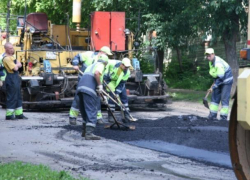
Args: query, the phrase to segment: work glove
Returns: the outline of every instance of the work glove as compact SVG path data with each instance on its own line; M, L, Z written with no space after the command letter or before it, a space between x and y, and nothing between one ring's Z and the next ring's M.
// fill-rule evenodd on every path
M96 90L98 94L101 94L103 90L103 85L98 85Z
M108 100L106 96L103 96L103 103L106 105L108 105Z

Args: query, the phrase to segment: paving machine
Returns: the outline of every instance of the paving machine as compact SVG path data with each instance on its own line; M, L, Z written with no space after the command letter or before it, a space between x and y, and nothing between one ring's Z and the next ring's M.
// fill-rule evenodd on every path
M243 49L240 51L239 70L239 75L237 81L237 88L236 92L233 97L234 101L231 111L229 126L229 141L230 153L232 164L233 169L238 180L250 180L250 28L250 13L248 13L248 42L247 40L248 47ZM249 4L250 6L250 1Z
M21 88L22 86L23 105L24 109L38 109L65 108L70 107L76 90L78 74L72 67L71 62L74 56L79 53L87 51L99 51L102 46L109 46L113 52L114 56L109 58L113 59L120 60L124 57L129 57L132 61L131 77L126 85L130 108L153 109L164 110L166 107L166 103L169 97L166 93L167 87L160 72L149 74L144 74L140 68L140 60L133 56L139 51L143 54L143 50L139 50L139 44L134 39L134 34L125 28L125 12L93 12L91 15L91 30L80 28L81 16L81 0L74 0L73 5L73 22L77 24L75 30L71 30L68 25L56 25L51 23L45 13L31 13L24 17L17 17L17 36L10 36L9 41L14 44L16 58L22 63L23 67L20 71L20 76L22 80ZM5 106L6 92L4 85L0 89L0 105ZM6 41L3 35L4 33L0 31L0 53L4 52L3 46ZM147 52L152 51L147 48Z

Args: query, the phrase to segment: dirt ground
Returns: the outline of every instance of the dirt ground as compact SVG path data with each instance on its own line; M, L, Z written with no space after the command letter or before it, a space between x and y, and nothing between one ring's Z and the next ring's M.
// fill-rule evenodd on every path
M0 108L0 162L10 162L16 160L38 164L42 163L56 170L64 170L68 171L76 177L80 175L92 179L108 180L113 179L120 180L131 179L149 179L160 180L167 179L171 180L194 179L223 179L227 180L236 179L231 167L228 146L228 134L227 130L229 122L225 121L208 122L205 118L208 114L208 110L201 104L186 102L174 102L168 105L168 111L162 111L132 112L132 115L140 120L130 125L136 126L135 131L126 131L103 129L104 125L98 125L95 132L103 138L99 141L86 141L80 136L81 126L81 118L79 117L77 126L72 126L68 125L68 112L24 112L29 120L9 121L4 120L5 116L5 110ZM103 111L105 119L107 116L107 112Z

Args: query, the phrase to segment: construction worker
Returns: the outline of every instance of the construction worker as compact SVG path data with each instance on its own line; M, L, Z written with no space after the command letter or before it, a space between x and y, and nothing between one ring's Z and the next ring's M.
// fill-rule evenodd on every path
M79 82L77 89L77 95L79 99L79 106L83 121L83 126L82 137L85 137L86 140L98 140L102 139L100 137L93 134L94 129L95 129L97 121L97 114L99 101L98 94L102 93L103 89L102 80L105 67L107 65L109 58L105 55L100 55L98 61L93 64L86 69Z
M106 68L104 78L105 82L107 83L109 87L115 94L119 96L122 103L125 107L124 118L125 118L125 122L127 122L131 121L130 115L129 114L128 99L127 97L125 84L128 79L130 76L130 72L129 68L131 65L130 59L126 58L123 58L122 61L116 61L114 60L109 62ZM108 105L109 105L112 112L116 111L115 110L115 103L110 99L109 98ZM108 114L108 120L109 122L113 122L112 116L110 112ZM109 92L110 96L114 98L113 93ZM109 89L106 90L109 91Z
M2 61L5 54L6 53L4 53L0 55L0 87L4 86L3 85L3 81L4 81L6 77L6 73L7 74L5 69L4 68L3 61Z
M80 53L75 56L72 61L73 68L77 71L81 70L81 72L84 72L87 67L91 65L98 60L99 56L104 54L108 55L112 55L110 48L106 46L103 46L100 50L99 52L88 51L86 52ZM79 108L78 97L76 94L75 96L71 106L69 114L69 123L72 125L76 125L76 121L79 113ZM98 107L98 111L97 115L98 123L103 123L102 119L101 106L101 102L100 102ZM78 82L83 74L79 73ZM78 64L82 64L81 68L79 68Z
M205 52L206 57L209 61L209 68L210 66L209 74L214 78L214 82L213 86L209 89L208 88L208 92L212 92L211 102L210 107L210 113L208 117L209 120L217 120L217 115L219 107L220 101L222 106L222 107L220 111L220 116L221 120L227 120L229 108L229 104L231 89L233 82L233 77L231 69L227 62L226 62L222 59L214 54L214 49L212 48L208 48Z
M25 119L29 119L23 115L22 101L21 94L21 83L19 75L18 69L22 67L22 64L17 60L13 57L14 53L14 49L12 44L8 42L4 45L5 51L5 53L3 59L2 59L4 67L5 67L7 74L5 81L6 89L6 120Z

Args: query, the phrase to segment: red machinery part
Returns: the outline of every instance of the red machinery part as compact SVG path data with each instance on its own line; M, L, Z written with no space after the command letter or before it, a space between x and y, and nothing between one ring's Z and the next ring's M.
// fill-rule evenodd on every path
M28 64L28 71L32 71L33 64L34 63L30 62Z
M101 12L97 11L97 12L92 13L91 18L91 45L94 49L95 50L100 50L102 46L106 46L110 47L112 51L124 51L125 49L125 35L124 31L125 27L125 12Z
M47 32L48 30L48 19L46 14L44 13L32 13L27 15L27 27L34 27L36 31L34 32Z
M99 11L92 13L91 20L91 44L94 49L95 50L97 51L101 49L102 46L106 46L110 47L110 12L97 12Z
M124 31L125 27L125 12L111 12L111 46L111 50L114 51L124 51L125 49L125 35Z

